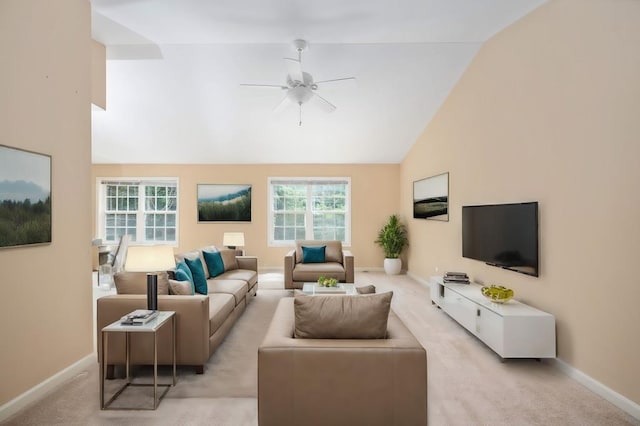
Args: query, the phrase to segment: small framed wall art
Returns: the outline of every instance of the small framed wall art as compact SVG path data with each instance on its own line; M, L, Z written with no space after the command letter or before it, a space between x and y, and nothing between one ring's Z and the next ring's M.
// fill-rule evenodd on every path
M198 223L221 222L251 222L251 194L252 186L244 184L197 184L197 203Z
M52 242L51 175L51 156L2 145L0 145L0 248L4 248L40 244L47 244Z
M449 173L447 172L438 175L414 181L413 186L413 217L417 219L427 219L445 221L449 221L448 207L449 185Z

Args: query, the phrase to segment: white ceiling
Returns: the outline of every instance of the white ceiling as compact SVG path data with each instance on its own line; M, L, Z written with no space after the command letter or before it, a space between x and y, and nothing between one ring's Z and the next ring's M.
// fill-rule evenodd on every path
M93 163L399 163L439 108L483 42L545 1L541 0L330 0L314 2L293 0L93 0L93 38L107 46L107 111L93 111ZM312 103L302 105L302 126L298 126L298 109L294 106L274 114L273 109L285 95L281 90L239 87L240 83L285 84L287 72L283 57L297 57L291 42L299 37L307 40L311 46L303 54L303 67L316 81L355 76L356 82L323 84L316 92L337 106L337 111L328 114Z

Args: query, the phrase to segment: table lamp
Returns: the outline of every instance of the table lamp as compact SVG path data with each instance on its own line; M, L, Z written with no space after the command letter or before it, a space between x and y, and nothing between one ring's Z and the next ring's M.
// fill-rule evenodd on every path
M175 267L175 262L173 248L167 245L156 245L154 246L137 246L129 247L125 263L125 271L136 272L147 272L147 309L152 310L157 310L157 273L161 271L166 271Z
M244 233L242 232L225 232L223 236L223 245L235 251L238 246L243 247L245 246Z

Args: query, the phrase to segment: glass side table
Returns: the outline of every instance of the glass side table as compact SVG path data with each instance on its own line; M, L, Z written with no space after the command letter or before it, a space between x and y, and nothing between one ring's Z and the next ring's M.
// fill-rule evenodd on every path
M100 360L100 406L102 410L111 409L121 409L125 410L130 409L140 409L155 410L161 400L166 394L171 386L175 386L176 382L176 336L175 311L159 311L158 316L152 320L142 325L122 325L119 320L111 324L104 327L101 331L102 350ZM153 383L132 383L130 371L130 337L132 333L153 333L154 354L153 375ZM106 375L108 362L107 358L108 348L108 338L110 333L125 333L126 369L126 376L125 383L109 400L105 402L105 394L104 383ZM158 384L158 346L157 331L170 323L173 331L171 333L173 377L172 383L162 384ZM153 407L124 407L110 408L111 403L129 386L152 386L154 396L153 403ZM162 394L158 395L158 387L164 387Z

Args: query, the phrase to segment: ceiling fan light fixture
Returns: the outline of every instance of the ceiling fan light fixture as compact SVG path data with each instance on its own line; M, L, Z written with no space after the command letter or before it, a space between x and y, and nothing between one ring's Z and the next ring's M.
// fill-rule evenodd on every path
M289 89L287 96L293 101L298 104L302 104L307 102L314 95L312 91L308 88L304 86L298 86L293 88Z
M299 127L302 123L302 105L313 99L316 104L325 112L332 112L336 110L336 106L315 92L320 84L349 80L355 80L355 77L337 78L315 82L311 74L302 71L302 52L308 49L308 44L305 40L299 39L293 40L293 46L296 50L298 54L298 59L288 58L284 58L287 68L286 86L277 85L253 84L241 84L242 86L265 87L273 87L287 89L287 94L274 109L275 112L279 112L289 104L293 103L298 105L299 113Z

